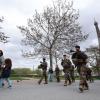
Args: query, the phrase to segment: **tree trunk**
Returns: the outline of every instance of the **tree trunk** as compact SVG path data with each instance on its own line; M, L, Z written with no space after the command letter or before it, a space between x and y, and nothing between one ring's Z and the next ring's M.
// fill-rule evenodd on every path
M50 68L53 68L53 63L52 56L52 52L51 48L49 53L50 63Z
M55 56L56 66L58 64L57 55L55 51Z

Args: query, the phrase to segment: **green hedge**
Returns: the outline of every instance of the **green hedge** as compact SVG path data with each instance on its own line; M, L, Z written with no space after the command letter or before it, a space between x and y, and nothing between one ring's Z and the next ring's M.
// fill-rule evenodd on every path
M21 75L13 74L10 76L16 78L22 78L20 77L26 78L24 77L29 78L37 78L41 77L41 75L35 74L24 75L26 74L22 75L24 74ZM100 77L98 76L93 76L93 79L98 80L100 80ZM78 80L79 80L79 76L76 76L75 79ZM63 79L64 79L64 76L61 75L60 78Z

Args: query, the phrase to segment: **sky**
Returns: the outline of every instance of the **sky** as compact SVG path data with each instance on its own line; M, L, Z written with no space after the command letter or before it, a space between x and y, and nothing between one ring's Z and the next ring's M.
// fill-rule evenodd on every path
M0 16L4 16L4 21L0 26L2 25L3 29L1 31L5 32L10 38L9 37L9 42L5 44L1 43L0 44L0 49L2 49L4 53L4 57L7 58L11 58L13 62L13 67L26 67L33 68L35 66L36 68L41 59L31 59L23 58L22 56L22 52L21 52L23 48L21 45L21 40L23 39L23 35L20 32L16 26L25 25L27 24L27 19L33 16L35 10L39 11L37 12L42 12L45 7L51 4L53 0L0 0ZM79 18L80 25L82 26L82 31L89 34L89 38L83 43L81 43L82 49L84 49L92 45L98 45L96 31L95 32L94 22L94 18L99 24L100 22L100 11L99 13L100 5L100 0L73 0L74 2L74 8L79 10L80 17Z

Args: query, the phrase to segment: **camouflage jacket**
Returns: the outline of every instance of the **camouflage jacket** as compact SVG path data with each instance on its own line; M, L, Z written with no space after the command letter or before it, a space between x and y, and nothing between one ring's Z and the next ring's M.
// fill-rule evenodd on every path
M72 56L72 60L75 65L75 66L84 64L88 63L86 61L88 57L84 52L78 51L80 52L75 52Z
M68 59L62 59L61 65L62 65L64 69L70 68L71 66L71 61Z

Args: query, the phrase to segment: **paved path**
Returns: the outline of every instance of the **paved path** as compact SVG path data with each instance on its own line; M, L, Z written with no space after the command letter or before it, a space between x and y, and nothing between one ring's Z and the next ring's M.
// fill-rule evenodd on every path
M53 82L54 83L50 83L47 85L43 85L45 84L38 85L36 81L32 80L34 81L30 80L31 81L27 80L29 81L22 81L18 83L16 82L14 82L12 89L9 89L5 86L4 88L0 88L0 100L100 100L100 81L95 81L95 82L90 84L90 90L88 91L83 92L85 93L79 93L78 86L78 81L70 86L65 87L63 86L63 82L59 83Z

